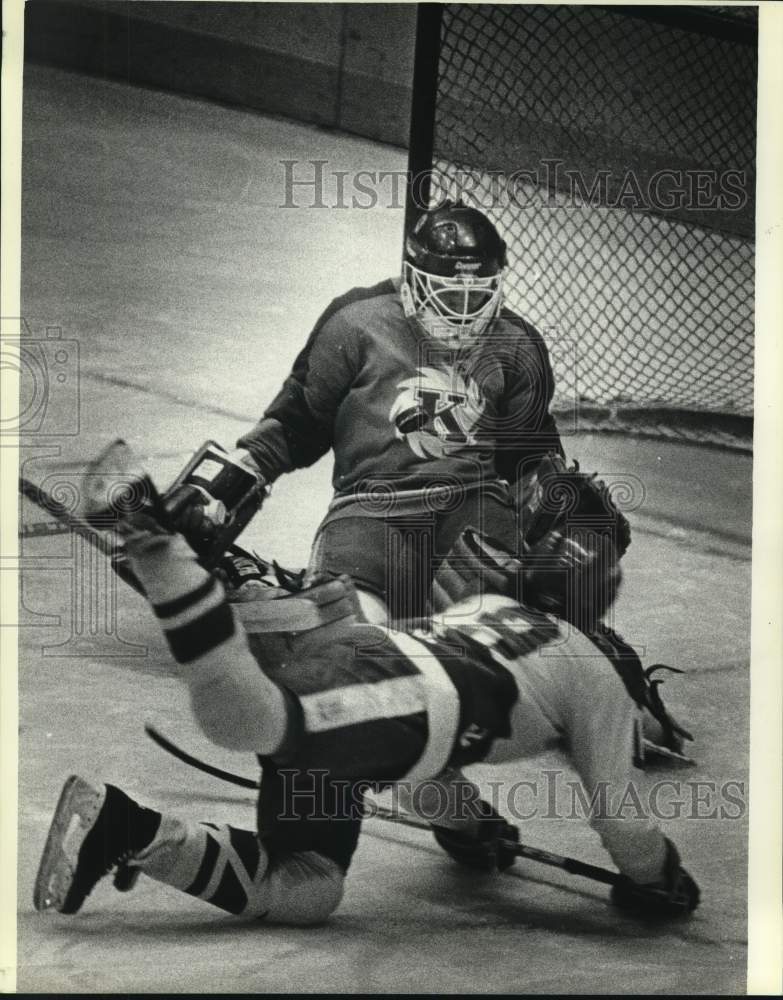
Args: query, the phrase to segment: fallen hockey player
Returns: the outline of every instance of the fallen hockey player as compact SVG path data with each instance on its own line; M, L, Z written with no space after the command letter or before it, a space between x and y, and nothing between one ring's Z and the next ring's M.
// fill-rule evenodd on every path
M193 713L205 734L219 746L258 753L264 767L256 831L193 821L142 806L118 788L71 776L63 789L43 853L34 893L35 908L75 914L100 878L116 868L115 885L128 889L140 872L236 915L290 924L321 923L337 907L360 830L362 789L421 780L480 761L529 757L557 745L568 754L591 800L600 784L607 794L591 821L623 877L611 889L617 907L665 918L687 915L699 904L699 887L681 865L676 846L647 818L618 818L616 806L632 778L642 709L650 692L640 671L624 668L622 655L530 604L562 610L564 586L578 594L599 554L553 531L545 535L526 565L476 532L465 532L438 580L453 604L439 622L400 632L344 613L345 605L359 609L349 580L341 576L291 596L231 605L219 580L202 566L183 536L173 531L150 483L151 499L142 510L123 515L118 525L133 570L145 591L189 691ZM449 813L437 822L440 840L455 857L478 867L506 868L513 862L515 829L499 818ZM479 579L485 588L478 606L475 599ZM289 781L300 781L298 797Z

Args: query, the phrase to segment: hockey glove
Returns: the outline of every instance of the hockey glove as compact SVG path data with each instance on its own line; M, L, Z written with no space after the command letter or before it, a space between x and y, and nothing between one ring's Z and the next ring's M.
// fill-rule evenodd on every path
M485 801L479 799L478 806L481 813L478 833L474 835L433 825L431 828L436 841L456 862L466 867L488 872L507 870L514 862L517 856L516 847L519 842L519 832L516 827L506 821Z
M219 520L224 516L224 511L215 509L217 506L201 487L187 483L178 485L166 494L165 499L166 509L171 522L188 540L198 550L209 545L214 539L217 533Z
M616 503L611 490L604 481L597 478L597 474L582 474L576 461L569 467L560 456L550 453L539 464L534 471L523 477L520 510L523 540L527 547L534 546L555 529L565 535L572 528L588 529L603 534L608 534L618 559L622 557L630 544L631 535L629 522Z
M608 536L591 531L570 531L567 535L554 528L529 549L523 561L522 594L524 602L540 610L551 613L584 629L589 629L600 620L615 600L622 578L622 574L616 549Z
M266 482L255 467L251 467L252 459L243 452L227 454L219 445L209 441L199 449L177 478L163 499L170 521L185 537L207 568L214 566L263 503Z
M644 884L640 884L626 878L614 885L611 892L612 903L619 908L638 916L661 919L681 917L690 913L698 906L700 899L700 890L694 879L681 865L678 851L672 842L667 839L667 850L663 877L659 882Z

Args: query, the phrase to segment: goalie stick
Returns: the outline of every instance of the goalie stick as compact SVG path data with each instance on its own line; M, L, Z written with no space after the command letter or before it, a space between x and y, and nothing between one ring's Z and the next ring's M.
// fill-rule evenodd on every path
M125 582L140 594L144 595L144 589L128 563L127 557L122 547L109 530L96 527L69 511L67 507L40 487L23 477L19 477L19 492L41 509L52 515L59 528L55 531L32 531L28 536L57 534L70 531L85 539L90 544L109 557L113 571ZM26 537L23 529L22 536Z
M559 868L564 871L610 885L614 885L624 880L623 876L615 872L565 856L560 855L524 844L509 842L508 846L515 852L518 857ZM223 770L201 761L180 748L149 723L145 723L144 729L147 735L159 746L181 761L195 768L220 779L245 788L257 790L261 787L259 782ZM430 831L430 824L412 815L390 809L373 802L367 818L374 818L426 831Z
M46 537L74 532L109 557L113 571L125 582L141 595L145 593L142 585L131 568L124 549L110 529L110 524L96 526L74 514L63 504L41 488L24 477L19 477L19 490L22 495L33 502L37 507L53 516L54 520L46 522L35 522L31 525L23 525L19 533L21 538ZM283 588L293 591L300 588L303 574L288 570L278 565L276 561L268 562L255 553L249 553L234 544L227 549L231 554L246 556L256 563L263 574L272 577Z
M19 529L18 536L23 539L32 538L49 537L59 535L68 534L73 530L68 524L54 520L48 521L40 521L22 524Z

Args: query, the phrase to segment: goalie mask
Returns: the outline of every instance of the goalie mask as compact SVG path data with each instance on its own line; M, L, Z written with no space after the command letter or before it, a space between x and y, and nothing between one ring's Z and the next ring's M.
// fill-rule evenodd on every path
M477 210L462 204L448 202L443 206L422 215L407 238L404 251L401 297L406 316L416 319L429 336L440 339L468 339L481 335L499 312L502 304L502 277L507 262L506 245L489 219Z

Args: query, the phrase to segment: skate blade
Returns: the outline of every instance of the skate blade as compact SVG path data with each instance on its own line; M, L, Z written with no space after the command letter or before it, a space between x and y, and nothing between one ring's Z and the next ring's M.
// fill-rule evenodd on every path
M670 763L686 767L691 767L696 766L697 762L695 759L683 753L675 751L661 745L655 743L645 738L643 739L644 759L646 765L653 766L657 764Z
M34 888L33 900L35 909L40 912L51 910L64 912L65 903L72 884L81 847L104 803L106 794L105 788L98 790L77 775L73 775L66 781L60 796L45 845Z

